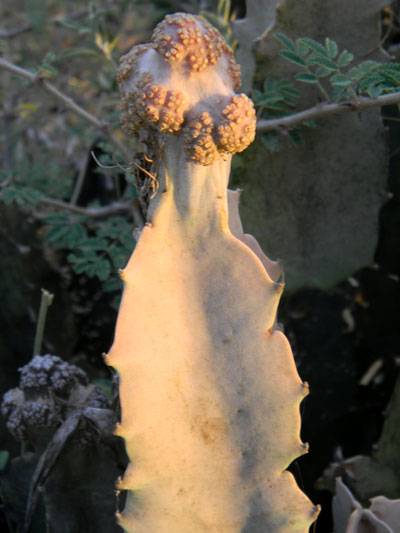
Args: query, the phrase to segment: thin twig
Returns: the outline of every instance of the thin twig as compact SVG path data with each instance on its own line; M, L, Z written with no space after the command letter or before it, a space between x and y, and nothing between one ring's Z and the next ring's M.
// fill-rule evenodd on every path
M78 175L70 201L70 205L71 204L75 205L78 200L83 186L88 165L90 155L88 150L86 150L85 155L81 163Z
M106 206L94 208L81 207L73 204L50 198L41 198L39 202L44 206L57 208L58 209L65 210L77 214L86 216L95 219L101 219L113 216L131 214L133 209L131 201L123 202L114 202Z
M57 15L49 19L46 23L51 25L53 24L57 25L61 25L64 20L71 21L76 20L83 17L89 13L90 8L88 7L66 15ZM0 38L10 38L30 30L34 27L32 22L28 22L22 25L8 30L4 30L0 29ZM99 7L102 9L106 9L112 5L111 2Z
M140 230L145 226L145 221L137 198L123 202L114 202L106 206L95 208L89 208L77 206L73 204L50 198L41 198L40 203L44 206L52 207L74 213L79 215L83 215L93 219L103 219L111 216L130 215L133 217L135 228ZM47 214L35 213L36 218L43 219Z
M273 130L288 129L298 126L307 121L320 119L329 116L343 114L352 111L361 111L372 108L396 104L400 103L400 92L380 96L375 99L364 97L360 97L358 101L351 101L339 103L323 103L291 115L275 119L260 119L257 124L257 133L262 133Z
M0 67L12 73L30 80L33 84L37 84L65 105L69 109L97 128L101 130L104 135L117 151L118 150L127 161L131 158L127 149L112 132L108 123L100 120L77 104L73 99L62 92L47 80L42 77L16 65L0 57Z

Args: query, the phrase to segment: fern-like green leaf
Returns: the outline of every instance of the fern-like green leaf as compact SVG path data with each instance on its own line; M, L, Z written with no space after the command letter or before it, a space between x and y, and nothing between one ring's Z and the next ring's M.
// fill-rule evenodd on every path
M266 78L263 85L264 91L265 92L270 92L275 91L276 87L276 80L275 80L272 78Z
M348 99L349 95L348 96L347 88L339 87L340 86L335 86L333 90L332 96L332 100L335 102L339 102Z
M303 125L310 128L316 128L317 126L316 122L313 120L310 120L302 122L302 126Z
M269 151L273 152L277 152L280 150L281 146L281 137L278 133L274 132L269 132L271 133L264 133L261 137L262 141Z
M314 53L313 56L312 56L306 60L307 64L310 65L317 65L326 69L330 71L338 71L338 69L336 63L331 59L327 57L317 56Z
M70 229L68 226L64 225L59 225L51 228L47 233L45 239L48 242L53 244L58 242L68 233Z
M362 92L366 90L371 86L374 85L378 85L383 82L385 81L385 77L381 75L374 73L368 73L359 81L358 88L359 91Z
M329 80L333 86L340 87L346 87L350 86L353 82L351 78L350 80L345 74L339 73L331 76L330 80Z
M380 64L377 62L372 60L368 60L359 64L359 69L366 74L369 73L371 73L379 67L380 67Z
M316 71L314 73L316 77L320 79L321 78L326 77L332 74L332 70L326 68L321 66L322 67L318 67Z
M384 76L389 80L396 86L400 85L400 73L396 71L389 71L389 70L384 73Z
M102 281L104 281L108 279L111 273L111 266L110 262L106 259L105 260L104 258L99 260L96 264L95 271L95 276L96 276Z
M296 42L296 50L299 55L303 57L308 54L309 50L309 48L300 40L302 39L297 39Z
M298 40L298 41L304 45L310 50L319 56L328 58L329 56L327 51L326 48L316 41L310 38L302 38Z
M292 51L288 50L282 50L284 51L280 51L280 53L285 59L298 65L303 67L307 65L306 64L302 57L296 53Z
M286 49L292 51L292 52L296 52L296 47L293 42L290 38L284 35L279 33L275 33L274 36Z
M354 81L358 81L362 79L365 74L359 67L353 67L347 72L347 76L352 80Z
M337 63L339 68L343 68L347 66L353 61L354 57L354 55L350 53L346 50L343 50L339 55Z
M383 90L384 89L380 86L372 86L367 89L367 93L371 98L375 99L380 95L382 94Z
M318 79L314 74L308 73L300 73L295 76L296 80L306 83L315 84L313 83L318 83Z
M326 38L325 43L325 47L330 58L335 59L338 53L338 47L337 43L329 38Z
M299 91L291 87L282 87L284 88L279 88L279 90L282 94L296 98L299 97Z
M302 137L300 132L296 130L290 130L289 133L289 145L294 147L304 145L304 141Z

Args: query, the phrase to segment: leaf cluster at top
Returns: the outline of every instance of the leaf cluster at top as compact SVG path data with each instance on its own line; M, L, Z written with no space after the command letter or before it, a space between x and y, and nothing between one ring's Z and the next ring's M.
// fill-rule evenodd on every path
M370 60L364 61L355 66L350 66L354 59L354 55L346 50L340 52L336 41L326 37L324 45L308 37L298 39L294 42L285 35L277 33L275 37L285 48L279 52L281 56L300 67L303 71L295 75L295 80L305 83L320 85L322 79L326 79L326 89L330 91L329 96L332 101L337 102L354 98L358 96L367 96L375 99L382 94L397 92L400 87L400 63L394 63L383 64Z

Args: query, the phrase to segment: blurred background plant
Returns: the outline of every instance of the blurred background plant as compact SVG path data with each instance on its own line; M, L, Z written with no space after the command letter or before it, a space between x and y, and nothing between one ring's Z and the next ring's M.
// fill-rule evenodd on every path
M399 1L335 0L322 6L310 1L278 0L123 0L86 2L62 0L4 0L0 6L0 110L1 114L0 217L0 345L1 353L0 394L19 385L19 369L30 362L42 286L55 294L44 338L44 353L54 354L86 371L91 382L110 390L112 377L99 356L110 345L122 286L117 273L131 253L144 220L145 200L141 195L142 169L147 169L138 141L126 138L119 125L119 99L115 72L120 56L136 43L147 42L155 25L167 13L182 11L202 15L222 32L242 63L243 87L255 100L259 121L259 135L250 150L234 157L232 186L244 187L242 213L246 230L255 234L269 256L283 258L288 289L279 316L291 341L302 378L311 382L311 394L304 406L303 440L311 443L310 456L299 459L293 467L315 503L325 504L316 531L330 531L330 492L315 488L315 481L337 455L369 454L380 434L384 418L382 413L394 389L400 354L397 314L400 291L399 116L396 103L380 110L382 98L398 97L400 44ZM20 448L1 419L0 467L3 481L9 479L11 460L20 456ZM14 514L3 514L0 524L12 531ZM28 486L35 460L30 457L24 485Z

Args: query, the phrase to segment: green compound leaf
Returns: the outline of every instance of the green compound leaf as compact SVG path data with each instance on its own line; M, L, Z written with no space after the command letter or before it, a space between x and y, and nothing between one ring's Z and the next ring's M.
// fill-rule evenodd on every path
M65 225L57 225L50 229L47 233L45 237L45 240L50 243L56 243L66 235L70 230L69 226Z
M332 99L334 102L338 102L347 98L349 97L348 92L346 89L346 88L335 86L334 87L333 93L332 95Z
M363 76L366 74L358 67L353 67L347 72L347 76L352 80L354 81L358 81L363 78Z
M322 67L318 67L314 74L315 74L316 77L320 79L321 78L326 77L332 74L332 70L326 68L321 66Z
M340 74L335 74L331 76L330 81L333 86L340 87L346 87L352 84L353 83L352 79L349 79L346 75L339 73Z
M303 125L310 128L316 128L317 126L316 122L313 120L308 120L303 122L302 121L302 126Z
M265 94L260 97L257 102L258 105L265 108L272 109L280 111L283 110L283 106L278 102L284 102L284 97L281 95L274 93L276 94Z
M291 39L284 35L279 33L275 33L274 36L284 47L293 52L296 52L296 47Z
M68 19L62 19L58 22L62 25L68 28L73 29L77 31L81 34L84 33L90 33L90 28Z
M43 219L44 222L51 225L68 224L70 220L70 214L66 213L58 213L60 214L56 214L46 215Z
M381 65L377 62L372 60L368 60L359 64L359 68L365 73L370 73L377 69Z
M329 38L326 38L325 43L325 47L330 58L332 58L332 59L336 57L338 53L338 47L337 43Z
M297 103L293 98L286 96L284 96L283 99L282 99L285 104L291 107L296 107Z
M52 66L48 64L42 64L39 69L39 71L45 71L53 75L58 74L59 72L57 69Z
M262 141L269 151L273 152L277 152L280 150L281 146L281 138L279 134L274 132L269 132L271 133L264 133L261 137Z
M109 244L107 240L106 239L102 239L91 237L87 237L78 242L79 248L85 252L91 250L105 251L109 249Z
M367 89L367 93L370 97L374 99L381 95L383 91L383 88L380 86L372 86Z
M122 282L119 277L111 277L104 283L103 288L103 290L107 292L121 291L122 287Z
M362 92L363 91L367 90L370 86L375 85L377 85L385 81L385 77L381 75L374 73L370 73L365 75L363 79L362 78L358 85L358 90Z
M337 63L340 68L342 68L348 66L354 58L354 55L350 53L346 50L343 50L339 56L338 59Z
M272 78L266 78L263 85L264 92L271 92L276 90L276 80Z
M300 73L295 76L295 77L297 81L300 81L306 83L315 84L313 83L318 83L318 79L314 74L308 73Z
M282 50L284 51L280 51L280 56L281 55L286 59L291 62L303 67L307 65L306 64L302 57L296 53L288 50Z
M302 39L297 39L296 42L296 50L299 55L304 56L309 52L309 48L300 40Z
M95 275L102 281L104 281L108 279L111 273L111 266L110 262L106 259L101 259L95 263Z
M319 56L327 58L329 57L328 53L326 49L326 48L316 41L310 38L302 38L297 41L305 46L310 50Z
M100 56L98 50L93 49L89 48L79 47L76 47L72 48L68 48L60 52L58 59L60 60L64 58L70 57L78 55L80 56L85 55L89 55Z
M339 71L335 62L329 58L320 56L317 56L313 54L308 60L307 58L307 64L310 65L314 65L312 64L318 65L321 67L330 71Z
M394 83L396 85L394 86L400 85L400 71L396 68L391 69L389 64L387 68L383 68L376 71L384 75L389 81Z
M296 98L299 97L300 92L291 87L282 87L284 88L279 88L279 90L282 94Z
M294 147L304 145L304 141L300 133L296 130L293 130L289 131L289 145Z

